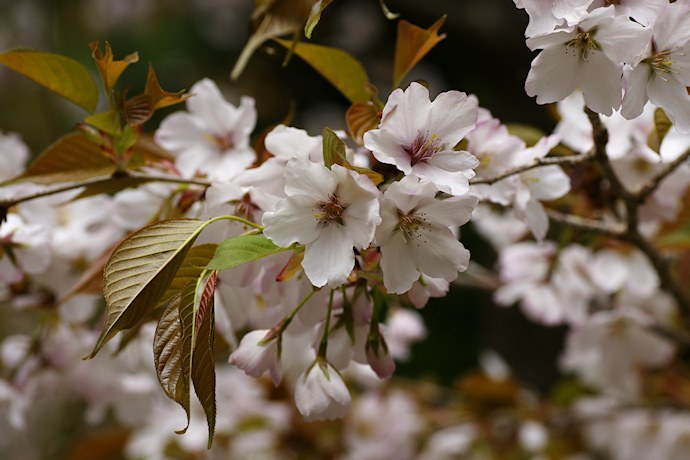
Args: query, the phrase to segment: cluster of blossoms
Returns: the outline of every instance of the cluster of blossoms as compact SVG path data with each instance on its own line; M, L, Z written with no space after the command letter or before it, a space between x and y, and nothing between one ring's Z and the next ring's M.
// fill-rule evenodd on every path
M380 387L426 332L418 312L433 297L444 297L461 272L471 272L470 253L459 240L459 227L469 223L497 252L494 300L500 306L519 304L527 319L545 325L568 328L560 363L563 372L573 374L589 393L569 409L582 427L582 444L569 450L570 459L589 459L587 448L615 459L648 458L661 451L664 458L685 458L690 427L687 390L675 390L682 369L678 350L690 342L686 334L690 302L664 249L681 259L688 243L683 221L690 183L690 69L690 1L515 0L529 15L527 46L541 51L533 63L524 88L541 104L557 102L559 121L552 135L518 136L479 104L477 97L452 90L430 99L429 90L417 82L393 91L360 142L348 133L325 129L322 137L280 124L252 145L257 116L252 98L243 97L238 108L227 101L215 83L207 79L193 85L186 110L168 115L155 133L155 142L173 156L155 166L169 179L106 195L82 197L81 188L17 202L0 226L0 300L20 311L46 306L59 319L36 338L16 334L3 339L0 381L1 421L16 437L42 407L41 392L52 386L89 402L83 417L91 423L103 423L110 408L119 422L133 431L125 451L130 457L161 458L179 421L169 413L179 408L156 393L163 378L144 362L152 360L142 343L160 335L147 322L119 341L124 350L120 361L99 357L91 364L78 361L98 338L89 325L98 321L99 289L79 278L86 267L104 267L103 249L111 253L128 232L169 217L199 218L214 223L195 240L198 245L220 244L238 236L260 236L278 249L213 275L215 328L227 347L227 363L218 366L217 400L233 410L219 410L215 428L219 456L281 458L280 444L294 424L289 406L275 397L274 387L287 388L305 422L345 418L342 458L452 458L482 449L482 440L515 438L522 452L540 459L556 429L532 397L513 388L504 364L488 356L483 363L485 376L462 387L469 394L484 386L506 398L501 404L530 414L524 419L475 408L453 421L430 427L406 392L384 391ZM0 136L0 149L9 166L0 172L1 181L21 174L29 153L16 136ZM180 443L185 451L201 451L205 445L204 428L193 419ZM0 189L2 201L36 187L21 184ZM430 438L421 449L410 440L424 431ZM346 382L363 390L354 402ZM508 436L498 428L510 425Z

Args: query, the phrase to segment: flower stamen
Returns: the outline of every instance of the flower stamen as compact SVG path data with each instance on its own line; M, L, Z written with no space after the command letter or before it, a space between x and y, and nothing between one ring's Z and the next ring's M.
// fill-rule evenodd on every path
M316 203L320 209L320 213L314 212L314 218L319 220L319 223L324 224L331 224L335 222L343 225L342 214L345 208L344 208L336 194L329 194L328 201L320 201Z
M426 161L432 158L437 153L442 149L441 140L434 132L429 139L429 132L427 129L425 137L420 134L419 132L417 137L409 147L404 148L410 157L411 162L411 166L423 161Z

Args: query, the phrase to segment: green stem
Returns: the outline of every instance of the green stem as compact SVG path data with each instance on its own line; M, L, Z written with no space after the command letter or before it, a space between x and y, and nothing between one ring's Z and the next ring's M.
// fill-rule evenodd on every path
M331 290L330 295L327 314L326 318L324 331L319 348L317 355L317 359L320 358L326 359L326 355L328 340L329 331L330 325L330 320L332 309L333 304L334 290Z

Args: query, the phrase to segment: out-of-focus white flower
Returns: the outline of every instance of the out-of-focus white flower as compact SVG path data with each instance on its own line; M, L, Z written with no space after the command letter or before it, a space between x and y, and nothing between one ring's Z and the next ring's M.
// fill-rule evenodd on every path
M455 459L468 453L472 444L479 435L479 431L477 427L474 423L469 422L460 425L448 427L434 433L427 441L423 450L419 457L420 460L450 460Z
M335 164L329 169L322 164L313 163L304 155L297 155L288 162L285 173L285 190L288 197L278 202L274 211L263 215L264 234L278 246L287 247L296 242L306 246L302 265L305 273L314 286L321 287L327 284L335 288L345 282L354 267L355 260L353 248L366 249L373 239L375 227L382 221L379 215L378 190L367 176L355 173Z
M249 137L256 124L256 113L253 99L249 97L242 97L240 107L236 107L226 101L215 83L208 79L203 79L192 86L190 92L195 95L186 102L189 112L176 112L165 118L156 132L155 139L158 144L176 155L175 164L184 177L190 177L199 172L215 180L224 180L232 178L251 165L256 159L256 155L249 144Z
M10 213L5 223L0 224L0 280L10 284L20 281L24 273L31 274L39 274L45 272L50 264L52 253L48 228L42 225L26 223L18 214Z
M549 437L548 431L543 423L533 420L527 420L520 424L518 432L518 439L521 447L525 450L531 452L538 452L543 450L548 443Z
M351 405L351 396L339 373L328 363L317 358L311 366L297 381L295 389L295 400L297 408L306 421L325 420L332 420L344 417L347 413Z
M474 176L472 169L478 165L478 160L468 152L453 149L475 125L477 118L477 101L463 93L452 91L439 94L432 103L429 99L428 89L413 81L406 90L396 89L390 96L383 110L382 119L378 129L367 131L364 135L364 144L380 162L394 165L407 175L414 174L430 181L438 190L461 196L469 190L468 179Z
M574 372L586 383L602 391L627 399L634 399L639 395L641 382L636 369L639 365L652 367L666 364L673 356L676 347L671 342L648 330L651 318L630 309L619 308L613 311L601 311L590 316L588 320L571 331L567 339L565 353L560 363L565 370Z
M19 175L24 169L24 167L29 158L30 153L28 148L23 142L18 134L14 133L3 134L0 130L0 158L2 158L2 168L0 168L0 182L1 182Z
M415 311L407 309L398 309L389 315L386 323L387 327L384 331L386 340L390 354L395 359L403 361L409 359L411 345L415 342L425 339L427 335L427 330L420 314Z

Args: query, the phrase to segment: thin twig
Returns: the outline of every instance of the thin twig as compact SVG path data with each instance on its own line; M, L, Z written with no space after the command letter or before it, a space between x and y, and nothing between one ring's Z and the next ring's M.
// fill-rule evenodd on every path
M673 172L690 157L690 148L671 163L667 163L663 169L659 171L645 183L637 189L634 193L637 199L638 203L643 203L659 186L664 179Z
M583 154L560 157L556 157L536 158L529 164L516 167L492 176L481 178L474 178L469 181L470 185L487 184L492 184L511 176L539 167L551 165L575 165L590 160L593 156L593 151Z
M599 220L585 218L577 215L564 213L550 209L545 209L547 215L552 222L566 225L583 231L600 234L614 239L625 240L626 227L619 223L607 222Z

